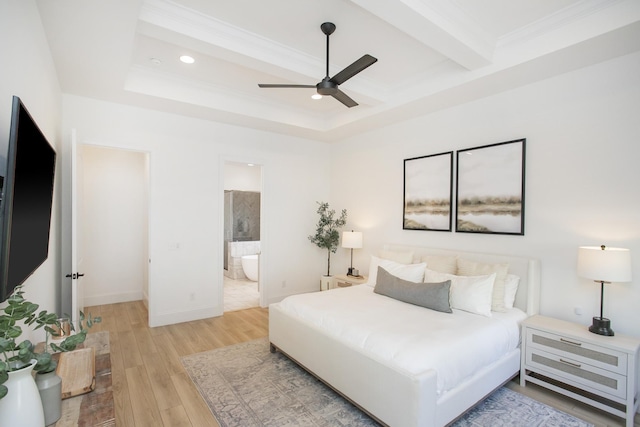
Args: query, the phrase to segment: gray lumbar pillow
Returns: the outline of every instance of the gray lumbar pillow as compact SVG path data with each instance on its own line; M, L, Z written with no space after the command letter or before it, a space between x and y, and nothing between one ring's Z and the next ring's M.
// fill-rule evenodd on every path
M374 292L383 295L408 303L420 306L434 310L447 313L452 313L449 300L451 281L449 280L439 283L417 283L401 279L393 275L383 268L379 266L377 276Z

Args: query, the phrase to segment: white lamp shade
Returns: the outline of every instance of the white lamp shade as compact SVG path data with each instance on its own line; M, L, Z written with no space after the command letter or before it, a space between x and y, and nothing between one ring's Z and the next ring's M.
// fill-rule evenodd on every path
M342 233L342 248L362 248L363 244L363 239L362 232L346 231Z
M630 282L632 278L631 269L631 258L629 249L605 247L593 246L591 247L579 247L578 258L577 273L581 277L597 281L612 282Z

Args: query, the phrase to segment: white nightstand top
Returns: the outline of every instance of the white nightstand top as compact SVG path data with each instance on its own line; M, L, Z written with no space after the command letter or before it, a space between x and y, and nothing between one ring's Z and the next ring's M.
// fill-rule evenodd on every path
M362 283L366 283L368 278L367 276L350 276L346 274L338 274L334 276L337 280L339 280L348 281L353 283L357 283L361 284Z

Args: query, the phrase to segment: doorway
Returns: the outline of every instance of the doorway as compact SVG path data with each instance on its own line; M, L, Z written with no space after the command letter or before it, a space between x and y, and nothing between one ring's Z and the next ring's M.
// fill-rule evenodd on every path
M82 176L78 177L77 191L82 192L79 197L82 202L77 214L82 220L78 232L82 254L84 274L82 281L84 306L91 306L141 300L148 306L148 211L149 155L144 152L84 144L78 144L78 153L82 159Z
M260 306L261 287L259 274L260 268L261 244L262 172L262 167L256 164L225 161L224 166L224 209L223 274L224 292L223 296L224 312L240 310Z

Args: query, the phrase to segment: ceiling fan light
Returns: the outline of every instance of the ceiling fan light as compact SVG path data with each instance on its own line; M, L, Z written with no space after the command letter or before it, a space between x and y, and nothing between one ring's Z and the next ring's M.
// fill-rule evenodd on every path
M317 100L322 99L322 95L318 93L316 93L311 96L312 99Z

